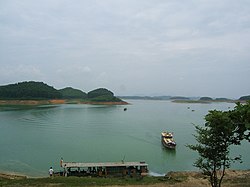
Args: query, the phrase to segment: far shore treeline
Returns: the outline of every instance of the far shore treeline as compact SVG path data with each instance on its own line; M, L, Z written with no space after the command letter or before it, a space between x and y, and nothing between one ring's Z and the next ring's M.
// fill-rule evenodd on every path
M147 100L171 100L172 102L181 103L203 103L220 102L244 102L250 100L250 95L246 96L242 96L238 99L233 99L225 98L219 97L221 98L214 98L216 99L209 97L192 97L174 96L120 96L120 98L125 99L130 99Z
M100 102L121 102L122 100L117 97L114 96L114 93L109 90L105 88L99 88L86 93L80 90L69 87L64 88L58 90L53 87L46 84L42 82L28 81L26 82L20 82L18 83L1 86L0 87L0 99L3 100L33 100L56 99L81 99L85 101Z
M245 101L250 100L250 95L242 96L238 99L234 100L226 98L216 98L214 99L210 97L194 97L172 96L122 96L116 97L113 92L105 88L100 88L90 91L86 93L81 90L70 87L68 87L61 89L57 89L42 82L30 81L22 82L0 86L0 100L49 100L53 99L74 100L80 100L80 102L99 102L126 103L121 99L132 99L155 100L171 100L178 103L199 103L222 102L236 102L240 101L244 102Z

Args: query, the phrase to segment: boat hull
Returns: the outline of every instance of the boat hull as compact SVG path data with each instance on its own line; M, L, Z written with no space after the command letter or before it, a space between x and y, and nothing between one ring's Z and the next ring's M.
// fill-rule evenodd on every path
M162 138L162 145L167 148L170 149L175 149L176 148L176 144L174 144L166 143Z
M173 134L169 132L163 132L161 133L162 137L161 135L162 139L162 143L164 147L171 149L175 149L176 145L176 144L173 138Z

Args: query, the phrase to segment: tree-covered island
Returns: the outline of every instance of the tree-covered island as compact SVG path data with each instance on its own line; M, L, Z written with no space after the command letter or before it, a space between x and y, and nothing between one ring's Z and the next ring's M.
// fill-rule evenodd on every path
M105 88L99 88L86 93L80 90L69 87L57 90L57 89L42 82L29 81L25 82L22 82L0 86L0 104L59 104L64 103L99 104L128 104L122 100L114 95L114 93L109 90Z

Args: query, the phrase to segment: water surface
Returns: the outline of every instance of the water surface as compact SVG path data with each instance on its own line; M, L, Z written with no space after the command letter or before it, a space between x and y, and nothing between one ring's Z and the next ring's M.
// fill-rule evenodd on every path
M60 158L63 157L65 161L86 162L109 162L125 160L126 161L146 161L149 165L150 171L158 173L165 173L169 171L190 170L197 170L192 165L197 157L196 153L188 149L185 145L196 143L192 135L195 133L193 124L203 125L205 116L209 110L228 110L233 108L235 104L229 103L195 104L182 104L165 101L127 100L132 104L125 106L87 105L68 104L68 105L30 107L10 106L0 107L0 171L18 172L31 176L46 176L51 165L56 171L60 169L59 164ZM243 141L243 146L232 147L232 155L236 155L240 153L243 157L243 164L234 164L232 167L236 169L249 169L250 157L249 158L250 150L249 143ZM173 132L177 143L176 151L168 150L162 147L160 133L164 130L168 130ZM126 106L127 111L123 111Z

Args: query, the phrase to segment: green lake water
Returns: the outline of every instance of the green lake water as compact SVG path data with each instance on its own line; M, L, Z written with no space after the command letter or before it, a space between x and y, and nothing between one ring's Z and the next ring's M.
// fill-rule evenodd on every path
M169 101L127 100L132 105L120 106L92 105L79 105L75 104L61 105L49 105L37 107L3 106L0 107L0 171L16 172L32 176L47 176L50 165L56 170L60 170L59 162L62 156L64 161L83 162L112 162L124 160L127 161L146 161L149 165L150 172L161 174L170 171L197 170L192 165L198 155L194 152L188 149L185 145L195 143L194 137L191 135L195 133L193 124L203 125L205 116L210 109L225 110L233 109L234 103L188 104L173 103ZM236 163L231 166L235 169L250 169L250 147L248 142L243 142L242 146L236 146L231 148L231 152L232 156L242 155L243 163ZM177 143L176 151L164 149L161 143L161 132L165 130L174 132L174 137ZM127 111L123 111L126 106Z

